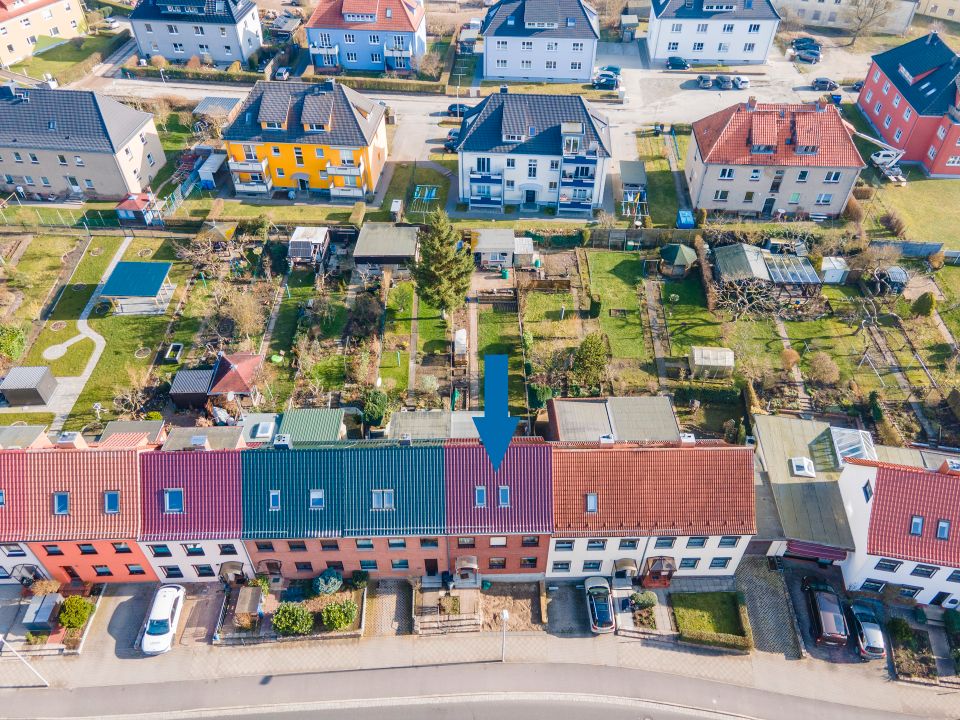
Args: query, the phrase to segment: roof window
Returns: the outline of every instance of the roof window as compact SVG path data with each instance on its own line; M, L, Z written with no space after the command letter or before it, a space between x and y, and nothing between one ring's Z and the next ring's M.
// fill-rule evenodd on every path
M924 517L917 515L913 515L911 520L910 529L910 534L915 536L919 536L922 534L924 522Z
M938 540L949 540L950 532L950 520L939 520L937 526L937 531L936 535Z
M798 457L790 458L790 465L793 476L813 478L816 478L816 471L813 462L809 457Z

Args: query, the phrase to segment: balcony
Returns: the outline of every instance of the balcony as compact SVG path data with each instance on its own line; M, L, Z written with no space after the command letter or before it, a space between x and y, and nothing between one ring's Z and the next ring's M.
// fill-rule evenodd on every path
M498 208L502 207L502 197L476 196L470 196L470 207L489 208Z
M339 47L336 43L332 45L310 45L309 50L311 54L329 56L337 56L339 53Z
M412 49L409 44L405 46L394 46L392 47L384 46L384 57L412 57Z
M477 171L471 171L469 177L471 183L493 184L496 185L502 184L503 180L502 173L481 172Z
M586 149L581 146L577 151L573 151L568 148L564 148L562 155L563 164L573 163L580 164L596 164L598 157L598 151L595 149Z
M596 178L591 176L585 177L578 177L571 175L561 175L560 184L562 187L593 188Z
M361 176L363 172L363 161L358 165L346 165L342 164L336 165L332 164L328 164L325 170L330 175L357 177Z
M558 207L558 211L563 212L586 212L591 211L593 206L591 200L572 199L566 196L562 195L559 198Z
M267 174L268 160L265 158L261 160L251 159L237 160L229 159L228 166L230 171L240 173L256 173Z
M260 181L242 182L234 178L234 188L236 193L241 194L265 194L271 192L273 188L273 184L272 179L268 178L264 180Z

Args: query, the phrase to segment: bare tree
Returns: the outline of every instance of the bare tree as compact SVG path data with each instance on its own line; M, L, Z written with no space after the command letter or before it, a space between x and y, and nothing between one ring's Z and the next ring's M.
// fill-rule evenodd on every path
M149 399L150 373L150 368L128 368L129 384L114 397L114 406L120 415L138 416Z
M264 319L263 305L253 292L242 292L238 289L230 288L221 311L222 315L232 320L236 330L239 334L249 336L258 334L262 330Z
M873 29L891 11L892 7L890 0L853 0L852 7L853 26L851 28L851 36L850 46L854 45L859 37Z

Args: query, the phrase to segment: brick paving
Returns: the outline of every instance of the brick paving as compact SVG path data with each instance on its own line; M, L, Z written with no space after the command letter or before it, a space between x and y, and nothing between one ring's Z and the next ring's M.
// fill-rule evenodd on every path
M737 587L744 595L757 651L781 654L788 659L799 659L801 655L793 620L789 605L790 601L782 575L777 572L769 570L766 557L745 556L741 561L735 575Z
M402 580L382 580L371 584L367 597L367 615L365 629L365 636L386 636L407 635L412 632L412 597L410 584Z

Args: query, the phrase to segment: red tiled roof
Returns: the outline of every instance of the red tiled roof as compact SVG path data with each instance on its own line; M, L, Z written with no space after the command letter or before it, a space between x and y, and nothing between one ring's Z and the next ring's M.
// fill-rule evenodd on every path
M739 165L773 165L819 167L863 167L864 163L846 126L836 107L831 105L821 106L818 112L816 104L758 104L740 103L705 117L693 124L693 133L704 163ZM771 154L750 153L751 145L774 145L776 151ZM819 149L816 154L797 154L794 148L798 145L816 145Z
M53 449L26 451L26 494L29 504L29 522L21 541L92 540L135 537L139 534L141 505L137 450L92 450ZM104 492L114 490L120 492L120 512L113 514L104 513ZM53 496L55 492L69 492L69 515L53 514Z
M145 432L132 432L128 433L116 433L94 446L98 449L127 449L140 447L144 447L149 444L149 434Z
M254 386L254 378L263 361L263 356L251 353L238 353L229 355L225 354L220 356L211 383L208 394L225 394L229 392L240 394L250 394Z
M120 210L141 211L149 207L153 201L152 193L146 192L135 194L130 194L116 206L115 210Z
M321 0L305 26L310 29L343 29L415 32L423 21L425 14L424 4L415 0ZM376 14L376 20L372 22L347 22L344 18L344 13L359 14ZM390 16L386 16L389 8Z
M875 555L960 568L960 476L917 468L881 463L859 463L855 464L872 464L877 468L874 486L874 493L867 540L867 552ZM940 540L936 538L938 520L950 520L951 526L948 540ZM922 533L918 536L910 534L911 519L915 514L924 518Z
M204 451L147 452L140 455L143 520L142 532L138 539L148 541L240 538L242 524L241 501L241 452L234 450ZM172 514L163 512L164 492L165 488L182 488L184 492L184 513Z
M0 0L0 24L8 20L23 15L34 12L54 4L60 0L37 0L25 4L19 7L13 7L13 3L5 0Z
M30 524L29 505L26 493L27 489L26 474L26 453L22 450L2 450L0 454L0 488L4 493L4 506L0 508L0 541L23 541L25 533Z
M704 535L747 535L756 533L753 461L753 451L748 448L729 446L708 446L664 448L644 448L618 445L590 447L554 446L553 465L554 533L559 536ZM598 494L598 513L587 513L585 505L587 493Z

